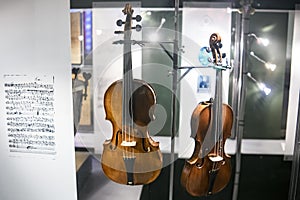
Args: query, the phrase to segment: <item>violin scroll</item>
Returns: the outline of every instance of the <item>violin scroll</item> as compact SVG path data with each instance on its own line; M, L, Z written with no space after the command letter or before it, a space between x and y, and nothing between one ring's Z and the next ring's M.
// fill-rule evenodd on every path
M226 56L221 54L220 49L222 48L221 37L218 33L213 33L210 37L209 42L210 48L212 53L213 59L215 65L219 65L222 64L222 57L224 56Z

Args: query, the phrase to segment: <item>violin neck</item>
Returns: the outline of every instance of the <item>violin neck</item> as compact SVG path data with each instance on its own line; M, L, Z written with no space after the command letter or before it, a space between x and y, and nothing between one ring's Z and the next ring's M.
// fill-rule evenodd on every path
M131 31L127 31L124 33L124 37L123 56L123 76L126 76L129 72L132 76L132 63L131 46Z
M124 32L124 36L123 57L123 93L122 98L123 96L122 103L122 109L123 113L122 114L123 116L122 121L123 125L132 125L132 119L130 115L130 112L131 114L133 109L132 107L132 103L130 103L130 99L132 95L133 91L133 80L132 65L131 44L130 40L131 36L131 30L129 30Z
M217 133L216 134L217 143L222 137L222 124L223 126L222 119L222 97L222 70L218 70L217 68L216 73L216 79L215 92L215 96L213 104L212 114L213 118L213 130L212 128L213 133Z

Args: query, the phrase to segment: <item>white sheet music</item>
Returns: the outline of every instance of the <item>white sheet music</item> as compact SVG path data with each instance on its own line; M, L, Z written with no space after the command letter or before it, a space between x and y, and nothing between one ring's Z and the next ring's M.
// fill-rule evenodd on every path
M56 147L55 138L55 133L54 116L55 112L54 107L54 76L9 75L4 75L4 89L5 99L6 121L8 140L9 152L14 153L28 153L54 155L56 154L55 145Z

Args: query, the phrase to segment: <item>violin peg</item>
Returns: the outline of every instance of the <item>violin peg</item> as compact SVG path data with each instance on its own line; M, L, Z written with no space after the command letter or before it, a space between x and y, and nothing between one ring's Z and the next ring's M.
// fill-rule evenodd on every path
M132 19L138 21L136 22L140 22L142 19L143 18L139 15L136 15L138 16L132 18Z
M206 52L209 53L211 52L211 48L207 47L205 47Z
M142 27L141 25L136 25L136 27L132 27L133 30L134 28L137 32L141 31Z
M221 44L223 43L219 43L219 48L222 48L223 45Z
M120 19L119 20L118 19L116 23L118 27L119 26L121 26L126 23L124 22Z
M113 33L118 34L123 34L125 32L123 31L116 31Z

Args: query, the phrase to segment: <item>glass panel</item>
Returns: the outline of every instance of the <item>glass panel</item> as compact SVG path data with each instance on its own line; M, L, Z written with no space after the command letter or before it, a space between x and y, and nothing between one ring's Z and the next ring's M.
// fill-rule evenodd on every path
M156 136L171 136L171 113L172 105L171 107L172 97L172 75L169 75L173 68L173 61L164 50L164 47L168 53L173 57L173 45L172 43L174 39L174 11L145 10L142 15L143 17L142 23L143 29L142 34L143 39L154 43L146 44L142 51L142 78L153 86L156 94L158 107L156 109L155 113L156 119L153 124L150 124L150 133L155 133ZM177 117L179 113L179 109L177 107ZM161 42L161 46L155 42ZM182 21L180 17L178 21ZM176 105L180 105L178 101ZM177 122L177 128L178 126L178 120ZM180 31L181 27L179 27ZM163 43L168 42L170 43Z
M71 44L72 66L72 77L73 99L73 106L74 124L75 132L85 133L89 133L93 132L93 109L92 76L92 70L91 63L92 53L91 55L92 47L92 11L87 9L83 10L73 9L75 10L71 10L70 18L71 20Z
M286 56L288 37L288 24L289 14L276 12L272 13L257 12L250 17L250 26L248 38L249 45L248 56L248 69L247 92L245 114L245 123L244 138L259 139L281 139L285 137L285 117L283 107L284 100L287 96L284 97L285 81L286 70L289 70L290 66L286 63Z
M116 9L110 14L100 2L100 8L93 9L93 45L94 51L90 53L83 52L85 58L76 79L80 81L79 103L81 108L79 132L83 134L85 125L93 124L93 105L95 105L96 113L95 123L96 129L88 133L80 135L85 147L93 148L93 175L83 187L85 188L78 199L88 199L95 194L102 199L125 199L123 191L126 191L126 197L133 199L168 199L170 168L169 149L170 145L160 138L169 140L169 137L159 137L160 146L164 148L164 166L159 177L155 182L143 186L131 187L114 183L105 177L100 166L99 157L102 153L102 145L104 140L111 137L111 125L105 118L103 112L98 110L103 110L103 94L111 82L120 78L122 73L122 45L116 45L111 43L123 39L123 35L115 36L112 31L123 30L114 24L117 19L123 19L124 15L120 12L124 6L121 2L119 8L112 6ZM249 40L249 55L249 69L250 75L247 87L248 92L246 110L245 138L258 139L279 139L285 137L284 131L286 124L286 106L287 98L286 94L288 87L289 63L287 59L290 36L289 35L290 16L288 12L273 12L269 13L257 11L251 18ZM168 73L172 68L172 61L159 45L146 44L142 49L139 45L133 45L133 53L136 53L134 60L137 67L136 72L137 77L151 83L156 93L158 106L156 110L157 119L163 124L150 124L150 134L157 136L170 136L170 125L172 75L168 77ZM243 155L239 192L239 199L245 199L277 197L283 199L287 196L290 168L290 162L283 161L283 155L277 156ZM169 9L146 9L140 14L144 17L142 23L143 29L142 34L132 36L133 40L148 40L154 30L161 28L174 29L174 11ZM191 156L191 152L185 151L185 154L175 161L174 186L174 199L199 199L188 194L181 185L180 178L186 157ZM219 193L210 197L200 197L200 199L231 199L234 185L234 164L232 164L232 177L227 187ZM193 149L193 141L190 137L190 132L186 129L180 131L179 137L183 136L179 144L184 146L184 150ZM92 74L92 78L88 80L87 93L89 100L84 100L85 87L83 72ZM264 82L267 87L271 88L271 93L266 95L260 91L256 81ZM262 46L256 42L258 37L269 37L269 46ZM198 78L191 87L197 89L187 90L185 98L190 98L197 90ZM181 115L185 119L179 122L190 127L190 114L184 113L184 109ZM162 31L160 35L160 40L173 40L173 34ZM276 64L277 68L272 72L267 70L264 65L268 62ZM188 32L196 35L200 32L195 30L194 25L187 28ZM230 24L230 16L226 20L226 29L230 37ZM173 48L171 44L165 44L166 51L172 52ZM181 105L183 108L197 106L192 103ZM105 197L104 192L111 189L114 192ZM236 158L234 152L232 156L231 162L235 164ZM203 37L198 40L206 44L207 38ZM180 12L179 22L181 31L182 17ZM207 23L207 19L201 18L200 22ZM230 46L230 39L223 49ZM253 148L260 150L256 143ZM262 187L262 185L270 185L271 187ZM253 195L253 187L257 192ZM186 51L191 49L186 45ZM211 12L214 17L216 12ZM225 27L223 22L221 28ZM183 102L182 98L178 104ZM93 103L93 99L98 102ZM113 189L109 188L113 185Z
M72 11L70 16L71 22L71 61L73 65L80 65L82 62L82 35L82 29L81 24L82 26L81 19L81 12L79 11L74 11L73 13Z

